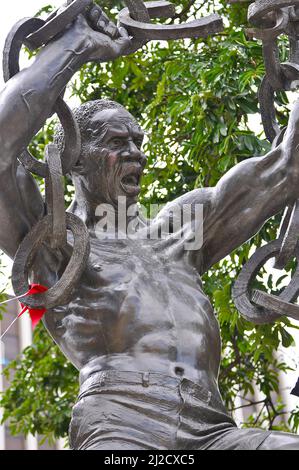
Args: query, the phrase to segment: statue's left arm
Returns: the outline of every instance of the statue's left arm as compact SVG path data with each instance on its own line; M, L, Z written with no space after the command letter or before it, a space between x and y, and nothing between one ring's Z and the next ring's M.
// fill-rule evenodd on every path
M287 205L299 198L299 101L297 101L291 113L288 127L283 142L274 150L262 157L256 157L248 159L238 164L225 174L214 188L197 189L188 193L166 206L162 212L165 216L173 204L191 204L194 208L195 204L203 204L203 243L198 253L194 253L194 261L201 274L257 233L267 219L279 212Z

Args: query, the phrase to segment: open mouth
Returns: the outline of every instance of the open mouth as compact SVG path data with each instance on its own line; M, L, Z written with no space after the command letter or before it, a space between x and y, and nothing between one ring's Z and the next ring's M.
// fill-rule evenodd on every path
M140 192L140 184L139 186L141 175L141 171L136 169L132 172L128 173L122 177L121 182L121 186L124 192L130 196L134 195L138 195Z

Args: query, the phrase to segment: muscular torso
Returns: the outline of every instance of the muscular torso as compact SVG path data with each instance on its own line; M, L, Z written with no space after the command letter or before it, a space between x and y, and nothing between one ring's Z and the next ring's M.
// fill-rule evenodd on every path
M91 252L88 264L71 304L46 313L45 322L51 334L66 355L77 368L83 370L84 377L95 371L108 369L146 371L153 371L175 376L180 376L205 383L210 389L216 387L220 355L220 340L218 324L209 300L203 292L199 275L184 253L177 255L175 242L170 246L168 240L98 240L95 236L91 236Z
M210 304L203 292L198 274L187 255L165 241L140 240L116 242L102 242L92 237L90 260L71 303L46 314L45 323L53 337L76 367L87 372L98 369L149 370L170 374L182 374L193 380L204 380L212 385L216 384L220 354L219 328ZM107 60L123 54L124 48L94 32L81 16L58 38L50 42L38 55L33 64L9 81L1 94L0 132L1 152L0 177L1 181L0 222L3 229L0 235L0 246L12 259L24 237L44 212L44 203L33 180L20 165L16 170L16 159L51 113L58 97L75 72L85 63L91 60ZM197 189L179 198L181 203L209 205L209 214L204 223L205 260L202 266L208 269L254 235L268 219L298 198L298 124L299 108L297 103L290 117L290 122L282 144L262 158L256 157L241 162L222 177L214 188ZM48 274L35 278L42 283L57 277L57 271L48 266ZM92 170L89 184L94 183L96 190L109 187L108 183L100 185ZM96 134L89 144L90 156L94 154L99 143ZM128 148L130 159L137 148L130 139ZM94 205L93 191L89 190L91 206Z

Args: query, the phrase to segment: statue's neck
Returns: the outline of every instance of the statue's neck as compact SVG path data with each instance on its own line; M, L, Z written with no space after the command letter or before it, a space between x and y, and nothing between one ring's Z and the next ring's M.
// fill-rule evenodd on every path
M130 204L127 198L121 197L116 201L110 200L109 191L100 192L96 190L92 191L87 186L82 179L74 179L75 191L75 198L69 210L83 220L90 232L105 226L104 225L106 221L109 232L117 232L121 231L127 233L128 225L138 221L141 223L138 214L137 205L133 200Z
M128 225L134 223L144 225L144 222L140 220L136 204L133 204L128 207L122 204L112 204L109 202L104 200L100 201L89 200L85 198L78 198L76 194L74 201L68 210L78 216L86 225L89 231L94 232L95 229L103 227L107 225L108 232L114 232L119 231L127 233Z

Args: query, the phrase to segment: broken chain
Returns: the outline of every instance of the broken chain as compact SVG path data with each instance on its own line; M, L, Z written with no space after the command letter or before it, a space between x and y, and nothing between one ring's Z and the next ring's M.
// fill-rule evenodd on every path
M46 292L24 298L23 303L32 308L51 308L68 302L85 268L89 254L89 236L85 224L76 216L65 212L62 176L69 173L78 160L81 148L80 133L72 112L63 100L63 93L57 100L53 110L57 115L64 130L65 138L65 145L61 155L55 145L48 145L46 149L46 161L41 161L34 158L25 147L18 159L28 171L46 179L46 216L37 223L23 240L15 256L12 274L12 283L17 296L23 295L29 290L28 281L29 272L34 258L41 246L46 243L51 250L64 249L67 244L67 228L72 232L74 240L70 261L59 281ZM140 0L125 0L127 7L119 13L119 26L124 26L132 37L132 47L130 53L134 52L152 39L168 40L173 39L205 37L209 34L223 31L223 24L219 15L215 14L183 24L160 25L149 22L153 18L172 18L175 12L173 4L164 0L144 3ZM64 31L77 17L93 5L93 0L68 0L63 7L55 11L45 20L37 18L26 18L18 22L11 30L6 40L3 57L4 80L7 81L19 72L19 57L22 45L34 50L45 45Z
M135 51L151 40L166 40L188 38L195 38L204 37L222 31L224 27L222 19L218 14L214 14L182 24L162 24L162 25L151 23L151 19L160 18L168 19L173 17L175 13L175 6L170 2L162 0L146 2L142 0L125 0L127 7L120 11L118 17L118 22L119 26L125 27L132 38L132 49L130 53ZM16 24L8 37L9 42L14 41L14 47L7 47L4 56L4 64L8 70L7 63L15 64L21 47L24 43L30 49L34 50L46 44L52 39L64 31L65 29L79 14L84 12L93 5L93 0L69 0L63 9L61 8L55 11L45 20L37 18L25 18Z
M74 239L71 256L67 266L58 282L46 292L24 298L23 303L27 306L33 308L52 308L69 302L76 286L86 266L89 254L89 236L88 231L83 221L73 214L65 213L63 176L70 172L79 158L81 149L81 138L78 125L70 109L61 96L57 100L53 110L57 115L64 130L64 148L60 154L57 145L50 144L46 147L45 156L45 161L38 160L33 157L28 149L24 149L18 159L28 171L45 179L46 194L45 198L46 206L46 216L37 222L21 243L15 256L12 272L12 283L16 296L21 296L29 290L28 276L34 259L40 248L45 245L51 250L65 250L67 246L67 229L71 231ZM19 56L22 45L38 47L44 40L46 33L49 41L56 34L62 23L69 24L91 1L77 0L65 8L62 13L46 22L37 18L26 18L18 22L11 30L6 40L3 56L3 70L4 80L7 81L19 72Z
M246 319L257 323L272 322L284 315L299 320L299 305L293 304L299 293L299 199L292 207L287 207L281 223L278 239L258 249L250 259L243 267L233 287L232 296L237 309ZM298 87L299 81L299 0L257 0L249 6L248 19L256 27L247 31L252 35L262 40L263 52L266 74L262 81L258 94L261 115L266 136L275 149L282 141L286 128L281 129L276 118L275 99L275 92L294 90ZM272 257L275 257L275 268L283 270L292 258L296 257L297 267L290 283L278 297L259 290L252 290L251 285L262 266ZM278 39L281 34L286 34L289 39L290 52L288 62L280 63Z

